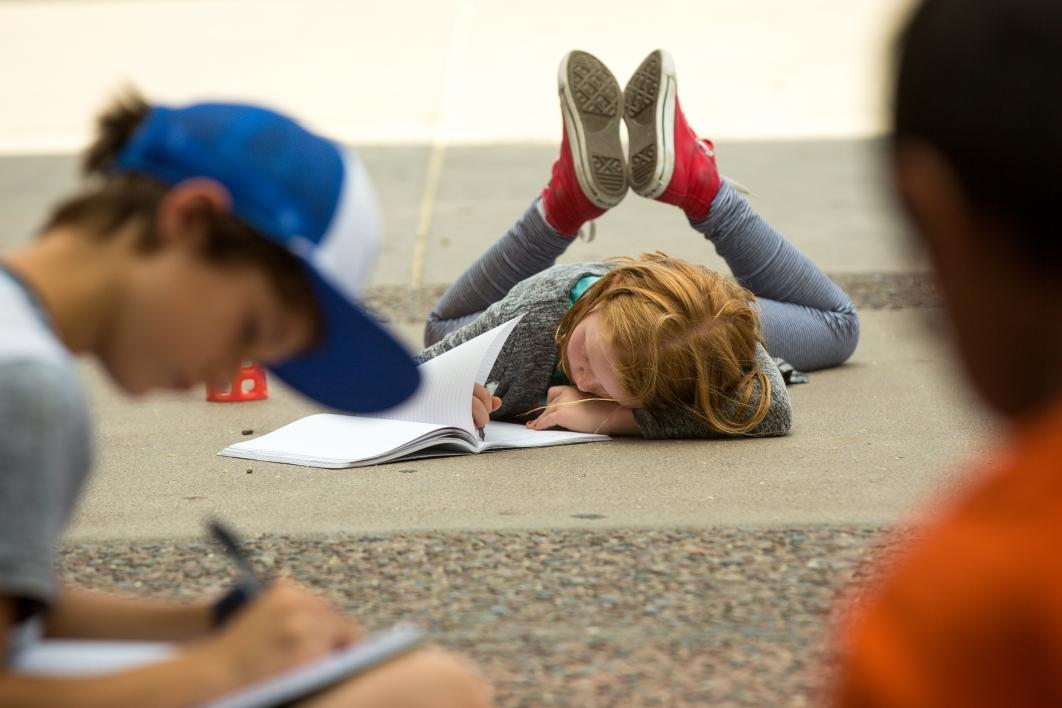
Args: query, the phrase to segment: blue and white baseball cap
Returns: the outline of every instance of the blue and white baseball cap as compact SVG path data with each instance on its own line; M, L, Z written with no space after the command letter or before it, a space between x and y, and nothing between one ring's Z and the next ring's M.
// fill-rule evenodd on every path
M231 194L233 214L261 234L290 251L303 265L318 302L324 331L313 350L272 368L273 372L293 388L325 405L349 412L372 412L389 408L410 396L419 384L417 368L404 348L358 304L358 295L374 264L380 240L381 220L370 178L356 154L306 130L290 118L261 107L205 102L180 108L154 106L117 157L115 171L144 173L173 186L192 177L208 177L222 184Z

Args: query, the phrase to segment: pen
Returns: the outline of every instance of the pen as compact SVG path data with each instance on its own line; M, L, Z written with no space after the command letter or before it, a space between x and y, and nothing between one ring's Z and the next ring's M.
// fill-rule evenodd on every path
M258 576L247 554L240 545L234 533L217 519L212 519L208 524L212 536L225 550L234 562L243 576L240 585L246 596L245 600L250 600L264 589L268 583Z
M485 386L491 396L494 395L498 387L498 382L488 382ZM485 441L485 428L480 426L477 430L478 435L481 442Z

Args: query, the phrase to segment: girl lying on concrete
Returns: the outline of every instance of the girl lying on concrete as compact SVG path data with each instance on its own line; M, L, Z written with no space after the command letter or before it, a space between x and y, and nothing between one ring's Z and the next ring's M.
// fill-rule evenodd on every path
M712 141L699 138L687 123L678 103L674 65L669 53L657 49L643 61L622 92L610 71L594 56L575 50L562 59L558 81L565 132L549 183L522 217L445 292L427 318L423 362L519 314L525 315L508 340L488 381L494 392L477 385L472 404L477 426L491 418L522 421L535 430L558 427L576 431L663 438L785 435L791 426L791 408L779 362L807 371L841 365L858 343L859 322L855 307L845 293L767 223L718 173ZM693 229L709 240L731 268L733 277L657 253L599 263L553 265L585 224L620 203L629 188L640 195L682 208ZM629 159L624 155L618 129L621 115L629 131Z

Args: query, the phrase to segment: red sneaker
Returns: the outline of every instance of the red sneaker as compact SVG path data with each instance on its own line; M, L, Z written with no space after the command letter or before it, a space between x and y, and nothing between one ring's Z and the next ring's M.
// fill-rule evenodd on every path
M619 130L623 98L618 82L604 64L587 52L572 51L561 60L558 77L561 110L564 122L560 156L553 166L551 179L541 193L542 204L547 222L563 236L574 236L584 223L599 216L619 203L627 192L628 185Z
M648 55L631 77L624 91L624 119L628 129L630 182L632 190L642 196L678 206L683 209L691 220L700 221L706 218L712 202L722 183L716 164L712 142L698 138L688 125L679 105L673 58L665 50L656 50Z

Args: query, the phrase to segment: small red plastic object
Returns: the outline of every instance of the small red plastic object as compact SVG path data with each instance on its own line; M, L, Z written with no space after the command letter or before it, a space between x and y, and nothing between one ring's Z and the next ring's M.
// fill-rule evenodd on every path
M249 363L241 367L227 390L220 390L207 386L207 401L216 402L238 402L263 400L268 398L268 388L265 370L257 364Z

